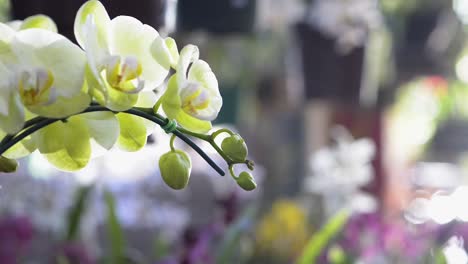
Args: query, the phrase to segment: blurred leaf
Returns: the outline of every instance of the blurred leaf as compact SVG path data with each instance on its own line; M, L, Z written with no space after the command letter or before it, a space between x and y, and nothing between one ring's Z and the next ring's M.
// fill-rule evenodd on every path
M118 220L116 212L115 199L112 193L106 190L105 194L105 200L107 207L107 230L111 247L110 257L108 261L109 264L122 264L126 262L124 262L125 256L125 242L123 232L120 224Z
M168 242L167 242L162 238L158 236L158 237L155 238L153 242L153 254L155 259L157 260L161 260L165 258L169 253L169 249L170 250Z
M91 186L86 186L78 189L75 195L74 203L70 209L68 213L68 224L66 236L66 241L69 241L77 239L78 233L83 215L86 210L88 198L91 191L93 187Z
M446 258L445 257L441 248L437 248L439 249L434 250L434 255L433 260L434 258L434 264L447 264Z
M332 239L340 232L347 221L349 217L349 212L346 210L342 210L334 216L315 234L312 237L305 247L304 251L297 261L298 264L311 264L316 263L316 260L330 241Z
M251 206L244 210L244 211L232 225L230 225L223 236L223 240L221 241L220 245L216 251L217 252L216 259L216 263L231 263L234 258L240 254L235 251L239 249L241 235L248 228L247 223L252 222L255 217L257 211L255 206Z

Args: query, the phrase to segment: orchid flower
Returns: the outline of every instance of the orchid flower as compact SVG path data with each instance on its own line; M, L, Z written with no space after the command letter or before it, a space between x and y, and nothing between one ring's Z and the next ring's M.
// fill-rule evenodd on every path
M96 101L114 111L124 111L134 106L147 107L152 107L158 98L153 91L162 84L168 74L170 66L154 60L150 52L153 41L159 37L158 32L150 26L143 24L135 18L127 16L118 16L111 20L103 5L99 1L91 0L82 5L77 14L74 27L76 40L86 52L88 63L86 74L86 80L88 84L90 93ZM151 133L154 126L138 117L120 113L116 115L120 125L120 134L117 141L120 148L129 151L137 151L146 144L147 135ZM167 57L162 49L162 54Z
M5 25L0 25L3 32L3 43L8 49L1 58L0 72L3 76L0 93L3 108L0 117L0 126L4 132L11 134L18 132L23 128L25 121L37 115L50 118L60 119L79 113L89 106L90 100L84 80L86 57L83 51L64 37L53 32L42 29L30 29L15 31ZM18 158L29 154L37 148L53 165L62 170L71 171L83 168L88 162L91 157L91 149L110 149L118 139L119 125L117 119L112 113L87 113L69 118L63 122L58 122L44 128L27 138L4 154L6 158ZM29 24L43 26L50 29L51 22L47 19L39 17L32 19L26 19L24 23L34 22Z
M222 98L219 92L217 79L208 64L204 61L199 59L199 51L197 47L193 45L187 45L181 51L176 68L177 72L169 80L167 89L162 99L162 108L169 118L174 119L182 126L190 130L201 132L208 132L211 128L211 121L217 117L222 105Z
M159 64L151 55L150 49L153 41L160 36L157 31L148 25L143 24L135 18L127 16L118 16L111 20L103 5L98 0L91 0L82 5L77 14L74 27L75 36L79 44L86 52L88 60L88 70L86 76L91 93L98 102L115 111L125 111L136 104L140 96L145 96L139 91L151 91L161 85L169 72L169 66Z
M85 89L83 79L86 59L83 51L64 37L52 31L39 28L33 28L16 31L5 24L0 24L0 77L0 128L4 133L13 134L19 132L23 127L26 120L37 115L49 118L63 118L81 112L90 104L90 98ZM5 154L6 157L15 158L27 155L35 149L35 144L28 137ZM40 18L29 26L44 26L50 29L50 23L41 23Z

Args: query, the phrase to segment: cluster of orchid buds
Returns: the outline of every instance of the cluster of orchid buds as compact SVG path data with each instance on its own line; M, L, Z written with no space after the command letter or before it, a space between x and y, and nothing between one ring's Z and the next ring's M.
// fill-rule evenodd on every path
M240 136L226 129L211 132L211 123L217 116L223 104L216 77L207 63L199 58L199 49L193 45L187 45L179 51L174 39L160 36L155 29L130 16L117 16L111 20L103 5L97 0L85 2L78 11L75 19L74 30L77 45L57 32L57 28L52 19L43 15L32 16L22 21L14 21L6 24L0 23L0 147L0 172L15 172L17 165L16 159L26 156L37 150L54 166L65 171L76 171L86 166L91 158L116 146L126 151L136 151L145 146L147 138L158 125L172 136L170 143L171 150L160 158L159 162L162 178L171 188L180 189L187 185L191 169L191 160L187 153L174 149L173 142L176 136L190 145L214 168L224 176L223 172L187 135L209 142L228 164L231 175L243 189L251 190L257 187L250 173L245 172L235 175L233 169L235 164L244 164L253 171L253 162L247 160L247 146ZM224 133L228 134L220 146L215 143L215 138Z

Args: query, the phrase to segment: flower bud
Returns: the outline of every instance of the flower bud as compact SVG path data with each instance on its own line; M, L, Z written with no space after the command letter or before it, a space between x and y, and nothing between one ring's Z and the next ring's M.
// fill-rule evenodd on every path
M256 187L257 186L251 174L245 171L243 173L242 171L236 180L239 186L245 190L248 191L254 190Z
M9 173L15 172L16 171L18 166L18 162L15 160L6 158L2 156L0 156L0 172Z
M177 190L185 188L187 185L189 180L191 169L191 161L189 156L185 152L178 150L174 150L176 151L171 151L162 155L159 161L159 164L161 175L165 183L170 187Z
M238 135L232 135L232 136L225 138L222 142L221 147L225 154L235 162L244 162L247 157L248 151L247 147L243 139Z

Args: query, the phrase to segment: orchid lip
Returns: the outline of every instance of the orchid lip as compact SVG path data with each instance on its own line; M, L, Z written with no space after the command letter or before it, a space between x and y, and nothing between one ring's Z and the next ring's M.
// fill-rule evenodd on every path
M52 72L46 69L37 68L35 69L22 71L19 75L18 82L18 86L22 101L25 105L32 106L41 106L48 105L56 101L57 95L55 89L53 88L54 78Z
M101 75L107 82L111 88L126 93L131 94L135 94L141 91L144 87L145 82L140 78L142 73L142 67L138 59L132 56L123 57L113 55L115 56L108 56L105 61Z

